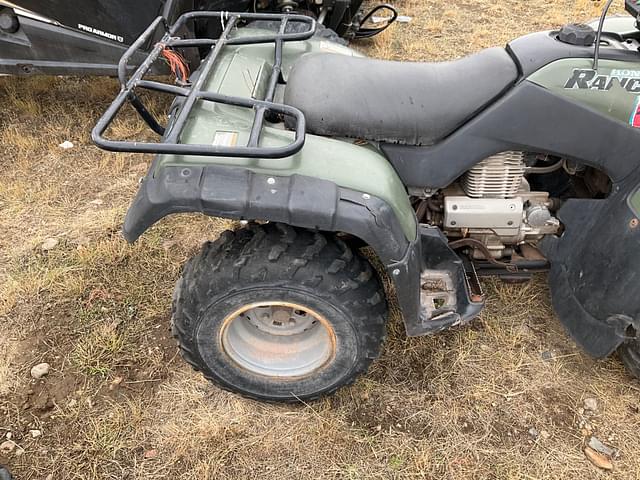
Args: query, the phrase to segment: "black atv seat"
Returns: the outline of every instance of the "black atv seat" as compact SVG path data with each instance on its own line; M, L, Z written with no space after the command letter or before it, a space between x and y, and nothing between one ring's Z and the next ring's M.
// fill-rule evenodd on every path
M386 61L335 54L309 54L298 60L290 73L285 93L285 103L301 110L307 119L307 132L329 136L342 136L409 145L431 145L448 135L497 97L516 80L518 73L515 63L504 48L492 48L460 60L441 63L415 63Z

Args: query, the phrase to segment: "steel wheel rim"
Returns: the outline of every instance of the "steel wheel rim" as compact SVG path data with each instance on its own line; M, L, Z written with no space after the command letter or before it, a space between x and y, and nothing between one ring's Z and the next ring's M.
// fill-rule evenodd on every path
M334 330L324 316L308 307L288 302L260 302L244 306L225 317L220 333L220 343L224 352L232 361L245 370L257 375L282 379L303 377L308 376L321 369L334 358L336 341Z

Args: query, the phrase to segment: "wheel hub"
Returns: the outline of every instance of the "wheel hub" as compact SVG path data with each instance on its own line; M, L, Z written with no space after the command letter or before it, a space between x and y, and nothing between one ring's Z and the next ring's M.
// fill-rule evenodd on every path
M335 354L335 335L333 329L325 318L310 308L285 302L265 302L257 304L247 305L228 316L224 321L221 331L221 342L224 352L239 366L256 374L281 378L306 376L322 368Z
M274 306L265 306L261 307L256 307L243 313L250 323L263 332L275 335L293 335L303 333L317 323L317 320L305 310L296 309L292 307Z

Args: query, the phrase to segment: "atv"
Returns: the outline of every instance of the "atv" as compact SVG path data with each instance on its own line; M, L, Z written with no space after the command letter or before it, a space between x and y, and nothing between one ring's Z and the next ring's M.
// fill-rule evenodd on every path
M485 300L479 278L493 275L508 281L526 281L537 272L547 272L555 312L575 341L594 357L603 358L617 351L633 375L640 376L640 284L638 278L640 239L640 31L635 19L640 12L635 0L626 2L632 17L602 18L596 25L569 24L558 30L535 33L456 61L441 63L404 63L368 59L348 47L314 36L317 20L303 15L196 11L183 14L171 26L159 16L123 56L118 69L122 90L93 130L93 141L105 150L156 154L127 214L122 231L130 243L165 216L188 211L238 220L241 226L204 245L200 253L186 263L174 292L172 328L185 360L219 386L255 399L285 402L316 399L354 381L380 353L385 334L388 295L395 295L409 336L431 335L469 322L481 313ZM158 136L158 141L131 141L110 137L109 126L129 102ZM167 122L155 118L144 105L142 92L175 96ZM180 36L186 24L210 21L224 28L218 38ZM154 64L169 56L176 60L176 82L148 78ZM181 50L205 48L208 52L197 70L187 76ZM155 37L160 37L142 63L130 71L131 60ZM384 269L393 287L386 293L379 275Z
M362 9L363 0L138 0L134 2L127 0L94 1L80 0L0 0L0 74L27 75L41 74L56 75L103 75L112 76L116 74L118 61L133 42L158 15L162 15L168 23L173 23L182 13L193 10L222 10L293 13L303 12L317 19L322 36L346 40L371 37L385 30L398 16L393 6L382 4L365 13ZM192 38L217 38L222 31L221 23L196 20L184 23L180 34ZM158 38L149 35L136 56L140 62ZM208 49L189 49L190 61L194 67ZM161 61L153 66L155 73L166 73L165 65Z

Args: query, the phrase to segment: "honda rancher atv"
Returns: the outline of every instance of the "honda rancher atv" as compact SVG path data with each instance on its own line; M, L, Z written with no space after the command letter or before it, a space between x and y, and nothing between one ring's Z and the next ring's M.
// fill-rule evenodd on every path
M385 30L398 16L391 5L380 5L365 13L361 8L364 0L100 0L0 0L0 74L27 75L41 74L66 75L115 75L118 62L128 47L158 15L162 15L169 23L173 23L183 12L195 10L221 10L294 13L304 12L318 20L321 35L335 39L347 39L371 37ZM220 23L195 19L184 23L180 35L195 38L217 38L223 30ZM135 55L140 63L159 37L151 35L139 47L140 52ZM189 59L195 69L201 57L209 52L206 48L188 50ZM166 69L162 61L152 66L154 73L164 73Z
M131 243L166 215L191 211L243 221L244 227L225 232L186 264L175 290L172 327L185 359L216 384L249 397L277 401L315 399L355 380L380 353L387 317L387 298L378 274L361 250L365 245L375 252L392 281L408 335L421 336L468 323L482 311L484 298L478 277L493 275L514 281L548 269L554 309L576 342L596 358L607 357L617 350L633 374L640 375L640 149L640 33L634 17L602 19L597 30L588 25L568 25L557 31L536 33L457 61L442 63L401 63L368 59L343 46L315 37L316 20L300 15L188 12L169 27L160 16L136 42L120 62L121 92L94 129L93 138L105 150L157 154L125 219L124 235ZM200 47L210 51L196 72L169 84L145 78L155 61ZM155 143L114 140L107 130L122 107L130 101L160 138ZM158 92L176 97L166 126L151 115L142 102L140 92ZM224 25L220 39L180 38L184 25L197 19ZM129 60L158 32L162 35L145 61L129 76ZM273 32L249 26L258 20L277 24ZM639 12L634 0L627 5L635 18Z

